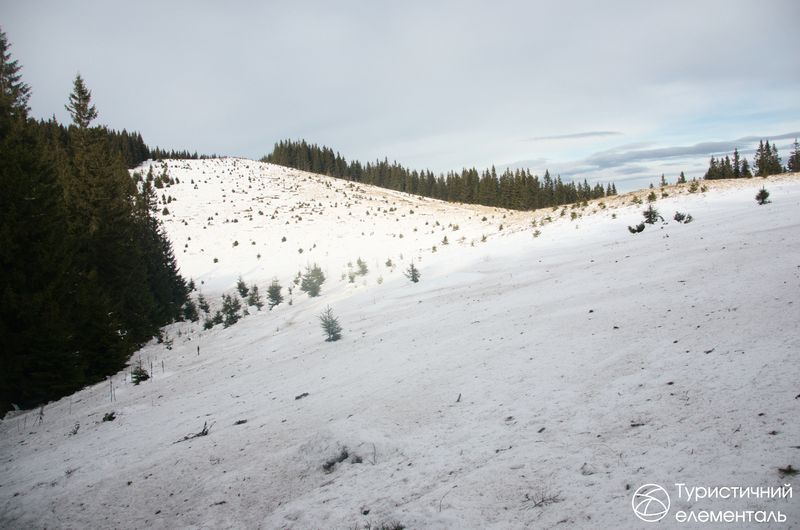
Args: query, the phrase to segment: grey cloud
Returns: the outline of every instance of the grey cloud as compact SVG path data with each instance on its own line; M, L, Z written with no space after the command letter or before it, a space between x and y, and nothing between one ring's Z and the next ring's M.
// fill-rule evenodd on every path
M516 161L512 163L496 165L496 169L499 171L502 171L508 168L513 169L518 169L537 168L545 166L549 160L543 157L538 158L530 159Z
M622 135L622 133L617 131L589 131L585 132L581 132L557 135L532 137L523 141L539 141L552 140L573 139L592 138L613 136Z
M735 142L744 142L753 143L758 142L761 140L766 140L770 141L779 140L783 140L800 138L800 131L771 136L750 136L741 138Z
M499 169L528 167L542 174L546 167L553 174L557 174L566 179L587 180L591 183L598 183L616 182L619 191L627 191L656 182L658 177L663 173L672 181L680 171L685 171L688 177L701 177L707 167L708 157L731 154L736 147L742 156L749 156L754 152L759 140L767 139L772 143L781 140L792 140L800 137L800 131L770 135L748 135L736 139L711 142L702 142L690 145L661 147L654 148L652 142L639 142L621 145L607 150L600 151L582 159L558 162L544 158L522 160L498 167ZM789 141L777 145L784 155L791 146Z
M720 154L730 153L736 148L740 148L745 153L752 149L752 144L764 139L776 140L792 138L800 136L800 132L792 132L770 136L748 136L732 140L708 142L702 142L686 146L676 146L647 149L621 149L617 148L599 152L586 158L586 162L598 169L605 169L618 168L632 162L663 161L671 159L701 156L710 156Z
M645 173L649 170L648 166L642 165L625 165L616 169L616 173L624 175L637 175Z
M664 137L679 130L688 143L718 136L721 129L732 137L758 130L796 130L800 125L795 95L800 91L800 70L794 68L800 33L793 30L800 11L798 0L775 0L767 10L756 0L698 2L678 0L645 6L577 0L569 5L511 0L494 5L470 0L453 9L449 4L411 0L403 3L307 0L292 3L244 1L228 3L141 0L133 11L121 0L86 0L78 10L72 2L45 0L37 2L6 2L2 22L25 80L34 88L31 105L34 117L67 119L63 106L79 69L94 95L103 125L140 131L148 144L259 158L280 138L302 138L328 145L350 159L370 160L386 156L406 165L438 171L528 158L534 167L558 159L588 171L632 160L645 165L660 153L637 146L594 155L595 160L582 160L624 132L626 140L652 139L661 145ZM525 152L521 139L532 142L554 141L552 152ZM653 27L673 27L669 38L653 38ZM747 109L748 116L732 121L730 109ZM738 65L759 65L759 75L730 63L734 56Z

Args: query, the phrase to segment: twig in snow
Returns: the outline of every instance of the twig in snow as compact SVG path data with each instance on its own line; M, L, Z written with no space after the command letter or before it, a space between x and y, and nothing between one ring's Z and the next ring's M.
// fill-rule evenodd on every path
M209 425L204 421L204 427L200 432L188 435L181 439L173 443L178 443L192 439L208 435L210 429L213 424Z
M444 498L451 492L453 491L453 489L457 488L457 485L454 485L453 488L452 488L445 493L440 500L438 512L439 510L440 514L442 510L442 506Z
M525 493L525 497L523 502L532 502L531 507L543 507L555 503L560 502L562 499L559 492L552 492L549 487L541 486L539 490L532 494Z

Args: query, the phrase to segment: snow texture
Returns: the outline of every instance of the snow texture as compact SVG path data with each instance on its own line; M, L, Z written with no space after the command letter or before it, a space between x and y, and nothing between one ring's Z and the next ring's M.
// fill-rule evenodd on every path
M164 221L183 273L218 307L222 293L234 293L237 277L258 285L263 297L273 277L283 283L285 302L272 309L255 310L232 327L202 330L202 323L177 323L165 329L165 342L151 342L135 355L153 376L135 387L128 370L38 410L9 414L0 425L0 528L359 528L397 522L408 528L642 528L631 509L631 495L641 485L778 486L791 482L777 468L799 467L800 345L800 180L796 175L736 182L712 182L704 194L673 186L654 204L666 219L633 236L626 227L641 222L644 205L631 204L650 190L572 207L524 213L439 202L241 159L166 162L167 174L181 182L156 191L170 201ZM674 497L672 509L775 509L787 514L787 526L800 526L798 499L688 502ZM285 290L297 272L317 262L328 276L319 298ZM329 304L344 328L341 341L327 343L316 316ZM413 260L423 274L414 285L402 273ZM766 184L772 203L759 207L753 197ZM689 225L671 221L676 210L693 214ZM370 271L349 281L359 257Z

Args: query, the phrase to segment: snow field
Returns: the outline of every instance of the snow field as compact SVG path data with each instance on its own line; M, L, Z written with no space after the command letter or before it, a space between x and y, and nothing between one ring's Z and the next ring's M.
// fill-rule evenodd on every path
M153 379L134 387L125 372L113 377L114 402L107 382L46 406L44 421L37 425L38 410L5 419L0 426L0 526L11 528L347 528L397 521L409 528L640 528L630 506L630 494L642 484L779 486L790 481L776 469L797 462L800 301L800 181L794 176L766 180L773 203L759 207L752 198L764 180L711 184L709 192L692 194L676 189L655 204L668 221L631 236L625 227L640 222L642 206L630 205L630 195L591 203L575 221L552 210L524 213L439 203L247 160L168 161L168 174L181 182L162 191L175 197L165 222L182 269L212 301L233 290L237 276L258 284L263 296L273 276L285 286L306 263L318 262L329 276L318 299L294 292L293 304L255 311L230 328L203 331L201 324L178 323L165 330L172 347L152 342L135 356L153 369ZM325 343L316 316L330 304L345 330L341 341ZM782 509L791 524L800 525L798 502L751 499L734 509ZM368 261L370 272L352 284L340 276L358 256ZM411 284L401 273L413 258L423 274L419 284ZM686 225L670 221L675 210L688 211L696 220ZM345 447L350 456L327 472L322 467ZM207 426L209 435L177 442ZM672 510L694 508L675 498ZM117 420L100 421L112 409Z

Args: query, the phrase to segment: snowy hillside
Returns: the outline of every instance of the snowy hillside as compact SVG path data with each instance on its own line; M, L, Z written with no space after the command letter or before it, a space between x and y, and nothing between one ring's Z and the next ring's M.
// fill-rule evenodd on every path
M162 216L184 273L207 286L213 292L232 288L240 275L247 281L276 277L286 281L308 264L317 263L325 269L326 274L339 277L347 270L347 264L361 257L371 269L383 273L384 264L390 257L395 261L426 260L435 246L439 252L447 248L441 243L445 236L453 246L476 245L485 236L493 236L513 223L516 227L530 221L530 216L517 212L474 206L462 206L325 177L278 166L241 159L166 161L166 173L177 184L155 191L170 214ZM163 162L143 165L139 172L146 175L151 166L155 177L165 172ZM170 196L177 200L167 204Z
M274 277L286 288L307 264L318 263L328 276L318 299L297 291L272 310L255 308L235 325L204 330L201 323L178 323L166 329L166 342L149 344L136 356L154 377L135 387L128 372L38 410L6 417L0 426L0 528L365 528L398 523L408 528L642 528L631 508L631 495L642 484L705 486L780 486L793 481L778 468L800 468L800 362L800 299L800 179L797 175L737 182L712 182L705 194L672 187L654 205L666 219L632 236L627 227L641 222L643 206L631 202L650 190L577 207L525 213L443 203L241 159L168 162L166 172L177 183L161 190L169 213L163 217L182 270L215 305L240 277L264 291ZM790 527L800 527L799 499L700 500L695 503L673 496L667 527L676 527L675 510L780 510ZM329 304L343 326L342 340L325 343L317 316ZM413 259L423 277L414 285L402 274ZM762 184L770 191L772 203L760 207L753 198ZM367 275L349 278L359 257L369 265ZM686 225L671 220L675 210L692 214L694 221Z

